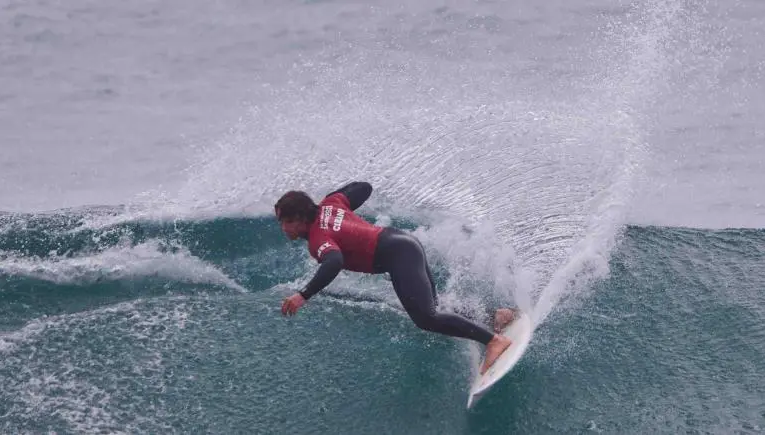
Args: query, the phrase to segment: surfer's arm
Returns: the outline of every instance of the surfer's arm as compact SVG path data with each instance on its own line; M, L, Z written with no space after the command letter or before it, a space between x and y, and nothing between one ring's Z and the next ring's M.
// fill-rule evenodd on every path
M323 253L319 268L304 289L299 292L306 301L320 291L332 282L342 269L344 264L344 259L340 250L337 249Z
M358 181L360 182L352 182L333 192L327 195L327 197L337 193L341 193L349 200L349 208L354 211L362 205L370 196L373 189L370 183Z

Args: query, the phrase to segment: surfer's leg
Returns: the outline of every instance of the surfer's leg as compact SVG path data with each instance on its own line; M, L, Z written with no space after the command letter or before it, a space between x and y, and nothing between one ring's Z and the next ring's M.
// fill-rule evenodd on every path
M486 318L494 318L494 331L499 332L508 324L513 320L512 311L509 315L509 320L506 321L508 315L507 313L508 309L501 308L497 310L492 314L487 307L485 314L486 317L482 318L480 314L473 311L466 307L458 305L450 307L450 309L453 313L475 322L483 323ZM427 261L427 257L425 257L425 267L430 284L435 305L438 306L438 298L436 284L430 267ZM498 330L497 325L501 325Z
M428 262L424 247L420 241L413 237L412 238L417 244L422 252L423 259L427 275L430 285L432 295L434 303L434 305L438 305L438 301L437 290L434 278Z
M389 272L397 295L410 317L418 327L425 330L450 336L464 338L479 342L487 346L483 364L480 369L481 374L485 373L488 369L511 344L511 340L499 334L495 334L482 326L456 314L437 312L425 263L424 256L413 253L406 255L402 251L399 261L394 262L395 266Z
M397 239L392 247L392 257L389 263L389 272L393 286L400 301L410 317L419 328L446 335L474 340L486 345L492 340L494 334L484 327L456 314L436 312L435 288L431 273L429 273L424 252L418 242L409 235L396 235Z
M431 289L432 297L433 297L434 305L438 305L438 298L436 290L435 280L434 279L430 268L427 262L427 258L425 258L425 266L427 274Z

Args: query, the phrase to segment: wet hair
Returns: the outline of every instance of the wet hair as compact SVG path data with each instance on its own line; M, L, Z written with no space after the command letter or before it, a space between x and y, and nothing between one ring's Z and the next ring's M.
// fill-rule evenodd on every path
M314 221L318 211L318 207L310 197L304 191L289 191L282 196L276 203L274 207L275 213L279 221L285 220L293 220L297 219L309 223Z

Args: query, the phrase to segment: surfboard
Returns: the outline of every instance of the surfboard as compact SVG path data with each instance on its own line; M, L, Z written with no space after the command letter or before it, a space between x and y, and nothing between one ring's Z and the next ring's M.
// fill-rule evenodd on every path
M522 312L517 312L518 315L515 320L502 331L502 335L506 336L512 340L511 346L506 349L484 375L478 374L471 385L467 406L468 410L494 385L513 368L523 355L531 340L533 331L533 325L530 317L526 314Z

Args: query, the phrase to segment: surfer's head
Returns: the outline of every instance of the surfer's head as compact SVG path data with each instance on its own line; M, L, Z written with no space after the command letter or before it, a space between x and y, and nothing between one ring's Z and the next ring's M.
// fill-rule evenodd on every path
M309 228L315 219L318 211L318 207L310 197L304 191L289 191L282 196L276 203L274 207L276 216L280 223L283 232L293 241L299 237L307 238Z

